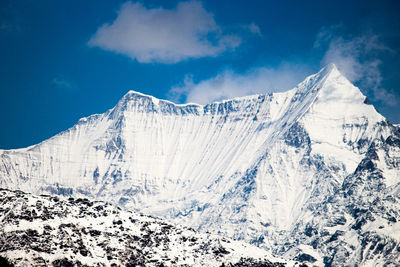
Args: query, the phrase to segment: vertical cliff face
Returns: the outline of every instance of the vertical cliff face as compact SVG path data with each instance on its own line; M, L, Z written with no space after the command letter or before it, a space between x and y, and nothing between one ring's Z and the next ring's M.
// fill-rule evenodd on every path
M336 233L326 229L326 216L332 213L331 200L339 205L347 223L335 225L345 231L359 219L347 206L366 195L366 189L353 190L352 198L348 198L348 188L369 188L369 192L379 198L375 208L384 206L388 192L398 192L400 178L398 128L390 124L366 101L366 97L332 65L311 76L288 92L237 98L203 106L194 104L179 105L135 92L129 91L114 108L103 114L91 116L80 120L77 125L58 135L37 145L25 149L0 151L0 186L36 193L47 193L89 197L113 202L128 208L159 216L203 230L208 230L254 243L281 254L303 257L322 262L343 260L327 248L330 242L313 245L314 235L309 235L308 224L324 228L325 232L320 229L317 235L331 236ZM363 262L366 258L353 243L354 262ZM393 194L393 210L399 213L398 196ZM359 243L366 230L361 226L355 234ZM379 190L367 183L379 179ZM369 170L369 159L377 170ZM291 245L285 243L288 238L294 239ZM388 231L384 234L393 237L392 231ZM363 168L371 172L361 172Z

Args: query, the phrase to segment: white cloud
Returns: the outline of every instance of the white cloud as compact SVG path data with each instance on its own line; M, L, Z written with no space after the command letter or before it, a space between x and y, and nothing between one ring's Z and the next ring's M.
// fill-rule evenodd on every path
M179 102L192 102L202 104L210 103L211 102L241 96L263 93L263 94L272 92L285 91L292 88L298 83L303 80L308 73L306 67L302 65L295 65L283 64L277 68L270 68L262 67L253 69L241 74L231 70L226 70L222 72L214 77L196 83L190 75L186 76L183 83L172 88L169 92L169 97L172 101Z
M359 84L362 90L365 90L367 94L373 99L378 101L382 101L389 105L396 105L397 101L395 95L388 90L382 87L382 75L380 69L382 62L378 57L383 53L391 52L391 50L379 41L378 36L373 34L366 34L354 37L345 37L337 33L342 26L338 25L328 28L322 28L313 47L326 49L321 64L326 65L330 63L335 63L340 71L351 81Z
M236 48L242 41L240 37L236 35L225 35L214 19L213 14L204 9L201 3L196 1L182 2L177 5L175 9L153 8L146 8L140 3L127 2L121 6L116 19L111 23L107 23L101 26L89 42L89 46L96 46L106 50L112 51L129 56L131 58L144 63L155 62L170 63L174 63L191 58L197 58L211 56L215 56L227 50ZM256 25L251 28L257 32Z
M285 91L294 87L308 75L318 70L311 70L309 66L292 61L283 63L276 68L266 67L260 67L249 70L244 73L238 73L231 69L226 70L221 72L214 77L201 81L195 81L193 76L187 75L182 83L173 87L169 92L168 95L171 100L179 103L190 102L204 104L224 99L253 94ZM382 101L389 105L396 105L398 102L394 94L382 87L382 76L380 70L380 66L382 62L378 59L382 53L393 52L380 42L378 36L371 34L367 34L354 37L346 38L337 33L343 28L343 25L335 25L328 28L323 28L318 34L313 49L322 49L323 55L320 61L321 65L325 66L331 63L335 63L339 69L349 80L358 84L362 90L366 90L366 94L372 99L378 101ZM254 31L250 30L250 25L241 26L245 29L256 33L258 28L255 24Z

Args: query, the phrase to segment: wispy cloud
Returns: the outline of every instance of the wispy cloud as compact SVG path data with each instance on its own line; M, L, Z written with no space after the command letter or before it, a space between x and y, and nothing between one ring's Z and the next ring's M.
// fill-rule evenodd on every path
M242 27L247 30L251 33L259 36L262 36L262 33L260 28L257 24L253 23L245 25L242 26Z
M343 25L336 25L326 28L324 26L318 34L314 46L315 48L324 49L325 53L321 61L322 66L331 63L335 63L341 72L351 81L359 84L360 88L366 92L373 100L382 101L389 105L396 105L397 101L395 95L382 86L383 77L380 68L382 61L379 59L382 53L394 53L391 49L386 46L379 40L379 36L371 33L355 36L345 36L340 33Z
M169 97L172 101L179 102L192 102L202 104L210 103L211 102L235 97L261 93L266 93L284 91L292 88L307 75L308 68L303 65L297 64L282 64L277 68L260 67L249 70L244 73L238 73L231 69L224 70L216 76L206 80L195 82L192 75L187 75L182 83L172 88L169 92Z
M157 62L166 63L175 63L186 59L217 56L225 51L234 49L241 44L242 39L239 35L233 34L225 34L222 29L216 22L212 13L208 12L200 2L194 1L182 2L177 5L175 9L153 8L147 8L140 3L127 2L121 6L116 19L111 23L107 23L101 26L87 44L129 56L131 58L143 63ZM249 30L256 34L260 33L258 26L250 23Z
M340 33L344 26L339 24L329 27L323 27L317 35L312 49L320 50L322 55L319 60L322 67L334 62L341 72L351 81L355 83L373 100L383 102L388 105L397 105L399 101L393 93L382 86L383 78L380 68L382 62L379 58L385 53L395 53L379 40L379 36L370 33L356 36L345 36ZM293 61L287 61L276 67L264 67L254 68L243 73L239 73L231 69L224 70L215 76L202 81L195 81L194 75L187 75L182 83L172 87L168 94L170 99L177 102L193 102L202 104L223 99L253 94L284 91L292 88L315 70L311 70L309 66ZM260 28L254 27L254 32L258 32ZM248 29L249 25L242 27Z
M71 80L66 78L66 77L60 75L55 77L51 80L51 83L57 88L67 90L72 90L76 88L76 86Z

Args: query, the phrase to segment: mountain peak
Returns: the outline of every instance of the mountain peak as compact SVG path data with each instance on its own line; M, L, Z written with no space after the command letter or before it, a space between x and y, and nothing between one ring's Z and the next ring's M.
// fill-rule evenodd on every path
M309 94L313 95L321 101L336 101L348 103L359 104L363 104L366 98L366 96L361 92L359 88L352 84L340 71L335 64L332 63L322 68L318 73L309 76L302 82L296 87L296 91L300 94Z
M323 79L324 81L320 93L320 97L326 97L330 99L334 98L337 99L342 99L347 101L345 102L363 103L366 97L359 88L352 84L338 69L335 64L330 64L322 70L323 74Z
M147 100L157 105L158 105L159 101L161 100L153 96L142 93L137 91L131 90L129 90L122 98L120 101L120 102L125 103L134 100L142 99Z
M325 77L330 75L332 73L338 72L340 73L337 67L334 63L331 63L327 65L320 70L317 74L321 74L321 77Z
M316 75L318 75L320 79L324 79L326 81L330 79L337 80L335 81L341 80L342 83L351 84L351 83L347 78L339 69L334 63L330 63L321 69Z
M340 119L352 117L357 118L362 118L367 117L371 120L377 121L381 121L384 119L369 102L361 90L345 77L336 66L336 65L332 63L323 68L316 74L309 76L297 87L298 92L302 94L309 94L314 95L315 99L312 105L311 112L315 112L320 113L319 116L334 119L332 118Z

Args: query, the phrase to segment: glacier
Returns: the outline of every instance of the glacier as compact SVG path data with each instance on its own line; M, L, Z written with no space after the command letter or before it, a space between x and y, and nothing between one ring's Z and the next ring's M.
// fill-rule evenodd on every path
M111 110L81 119L75 126L41 143L26 148L11 150L0 150L0 187L38 194L53 194L89 198L111 202L124 208L164 218L172 222L252 243L276 254L325 266L348 264L352 265L398 264L400 227L399 221L400 205L400 128L387 121L369 102L365 95L338 71L335 65L329 65L316 74L309 76L295 88L286 92L240 97L204 105L192 104L179 105L131 90Z

